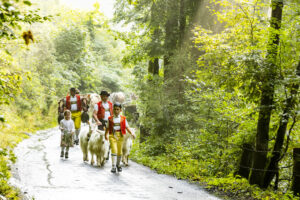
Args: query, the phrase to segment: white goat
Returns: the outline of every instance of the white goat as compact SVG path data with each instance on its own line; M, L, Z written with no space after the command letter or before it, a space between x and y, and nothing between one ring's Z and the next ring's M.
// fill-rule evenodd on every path
M83 161L88 161L88 146L89 138L91 135L93 131L96 127L92 128L90 125L89 130L82 130L80 134L80 146L83 153Z
M103 166L107 157L109 148L109 144L108 141L105 140L105 132L97 129L98 128L95 128L91 135L91 136L88 143L88 149L91 154L91 165L95 164L94 163L94 155L96 155L97 161L97 165L99 166Z
M91 119L92 118L94 110L94 105L98 103L98 102L102 100L101 99L100 95L95 93L90 93L92 94L88 94L87 97L89 105L89 114Z
M128 160L130 152L132 145L132 141L133 139L131 135L127 132L125 136L124 134L123 142L122 153L122 161L126 167L127 165L128 167ZM134 134L134 129L132 129L131 130Z
M125 102L125 98L126 98L124 93L122 92L115 92L111 94L109 98L110 100L113 104L117 102L121 104L123 104Z

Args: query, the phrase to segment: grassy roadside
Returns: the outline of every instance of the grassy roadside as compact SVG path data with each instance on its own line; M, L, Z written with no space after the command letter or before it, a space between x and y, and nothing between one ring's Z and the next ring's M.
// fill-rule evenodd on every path
M9 164L15 162L16 158L13 152L14 147L20 142L24 139L29 138L28 133L34 133L38 130L49 128L57 125L55 120L53 116L42 117L42 113L34 113L34 115L27 115L22 117L18 116L17 110L11 106L5 108L1 110L5 117L5 123L0 122L0 194L8 199L13 200L20 199L18 189L13 187L8 184L8 181L11 175Z
M202 171L198 160L188 158L184 160L178 160L174 159L174 158L178 152L172 152L173 155L169 155L149 156L145 152L148 147L144 144L140 144L137 139L134 143L130 154L130 158L134 161L149 167L155 170L159 173L172 175L179 179L185 179L195 183L198 183L204 187L207 191L211 192L224 199L245 200L289 200L293 199L295 200L299 200L300 198L293 196L292 191L287 191L287 192L268 190L262 190L256 186L250 185L246 179L242 179L231 175L224 177L222 175L218 176L220 177L203 175L208 173Z

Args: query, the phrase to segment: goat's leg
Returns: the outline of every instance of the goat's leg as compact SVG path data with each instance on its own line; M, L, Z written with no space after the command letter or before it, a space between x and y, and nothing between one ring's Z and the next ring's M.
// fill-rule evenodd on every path
M91 165L95 164L94 163L94 155L95 154L91 153Z
M100 157L100 166L104 166L105 159L104 154L104 152Z
M122 161L125 165L125 154L123 150Z
M84 152L84 161L87 161L88 163L88 152Z
M100 166L101 166L100 159L100 155L98 153L97 158L97 165Z

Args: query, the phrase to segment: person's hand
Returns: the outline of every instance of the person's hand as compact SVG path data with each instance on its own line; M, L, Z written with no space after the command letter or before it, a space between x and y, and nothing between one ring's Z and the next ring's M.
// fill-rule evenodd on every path
M103 124L99 121L95 123L98 125L102 125Z
M105 139L108 140L108 134L105 134Z
M131 133L131 134L134 140L136 137L135 133Z

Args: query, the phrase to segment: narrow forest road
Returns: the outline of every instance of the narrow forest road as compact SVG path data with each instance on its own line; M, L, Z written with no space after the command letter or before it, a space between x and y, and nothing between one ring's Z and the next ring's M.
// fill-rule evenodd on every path
M91 199L114 200L129 200L140 199L163 200L173 199L184 200L215 200L220 199L205 192L201 187L175 178L171 176L158 174L146 167L129 161L129 167L123 167L123 172L120 174L112 174L110 171L111 165L110 161L102 168L92 166L82 161L82 154L79 146L70 149L70 155L68 160L60 159L60 150L59 143L60 133L57 127L49 130L41 131L34 135L29 139L25 140L19 144L15 151L18 160L13 167L14 177L11 182L21 188L22 191L26 193L26 199L45 200L74 200ZM81 128L86 129L87 125Z

